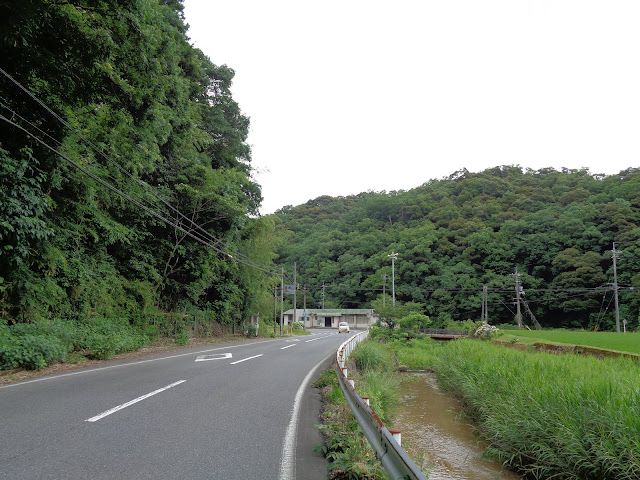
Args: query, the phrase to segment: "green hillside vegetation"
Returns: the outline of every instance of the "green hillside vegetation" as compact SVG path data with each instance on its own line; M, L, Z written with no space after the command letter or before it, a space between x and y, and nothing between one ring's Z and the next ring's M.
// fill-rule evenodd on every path
M488 286L489 322L495 324L514 323L515 273L517 267L526 303L543 327L610 330L614 328L612 251L613 241L618 251L617 267L620 290L621 318L628 321L627 329L638 329L640 304L640 169L632 168L615 175L595 175L586 170L523 169L517 166L502 166L475 173L464 170L408 191L372 192L337 198L322 196L296 207L286 207L277 213L291 232L291 239L280 247L280 262L288 266L297 260L299 281L307 286L307 305L322 302L322 284L325 283L325 305L353 308L369 306L382 307L383 274L386 274L387 308L391 299L391 261L386 255L399 252L395 267L396 298L399 304L417 303L432 320L434 327L445 325L450 320L480 319L483 284ZM523 312L525 323L533 321Z
M64 356L66 349L88 349L97 356L135 348L157 334L185 336L185 328L200 314L198 326L210 334L214 324L232 328L257 312L271 313L273 284L270 275L245 263L271 264L279 240L274 219L256 217L262 193L252 178L251 152L246 140L250 123L230 94L234 71L227 66L216 66L199 50L190 45L180 0L89 1L67 2L41 0L30 2L5 2L0 8L1 28L0 120L0 342L5 353L12 348L12 355L0 359L1 366L40 365ZM27 322L30 326L17 328L14 324Z

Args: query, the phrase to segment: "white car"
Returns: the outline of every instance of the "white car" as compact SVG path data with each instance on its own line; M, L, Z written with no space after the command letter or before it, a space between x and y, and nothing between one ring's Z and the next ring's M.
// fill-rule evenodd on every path
M340 322L338 327L339 331L339 333L344 332L350 333L350 328L348 323L346 322Z

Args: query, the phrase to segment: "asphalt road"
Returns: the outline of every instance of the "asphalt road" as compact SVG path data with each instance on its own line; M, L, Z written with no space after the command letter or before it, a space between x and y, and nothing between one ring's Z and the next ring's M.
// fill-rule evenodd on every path
M328 330L290 339L274 339L186 349L141 357L129 362L106 362L103 367L73 372L0 387L0 479L262 479L266 480L327 479L326 462L312 450L320 441L316 428L319 404L318 394L309 383L330 363L337 348L350 335Z

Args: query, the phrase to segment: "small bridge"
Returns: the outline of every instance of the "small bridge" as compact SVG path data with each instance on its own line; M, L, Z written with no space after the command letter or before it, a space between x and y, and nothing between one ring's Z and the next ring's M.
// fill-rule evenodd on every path
M464 338L469 337L469 333L464 330L444 329L420 329L420 332L424 333L434 340L448 341L460 338Z

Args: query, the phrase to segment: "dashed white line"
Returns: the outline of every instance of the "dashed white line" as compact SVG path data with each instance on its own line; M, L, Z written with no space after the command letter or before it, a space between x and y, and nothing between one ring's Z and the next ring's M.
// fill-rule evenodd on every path
M327 335L323 335L325 336L318 337L308 340L305 341L305 343L307 343L322 339L326 338L329 336Z
M248 360L249 360L263 356L263 354L259 354L254 356L245 358L241 360L239 360L235 362L231 362L230 365L233 365L244 362Z
M204 355L198 356L195 360L195 362L199 362L215 360L232 358L232 353L224 353L220 354L216 354Z
M292 344L281 348L281 350L282 350L296 346L296 344Z
M182 383L186 382L186 380L181 380L164 387L147 394L125 403L108 410L100 414L90 418L84 421L91 422L95 422L105 417L130 406L152 396L169 389Z

